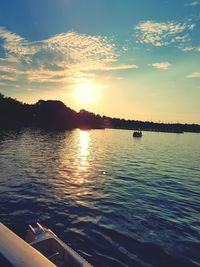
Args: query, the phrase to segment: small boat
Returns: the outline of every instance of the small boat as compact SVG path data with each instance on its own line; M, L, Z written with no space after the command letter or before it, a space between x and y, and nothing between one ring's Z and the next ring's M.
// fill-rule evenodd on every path
M93 267L89 263L70 247L58 238L51 230L44 227L37 223L36 227L29 226L26 238L26 242L10 230L4 225L0 222L0 266L3 267L68 267Z
M140 131L134 131L133 133L133 137L142 137L142 132Z

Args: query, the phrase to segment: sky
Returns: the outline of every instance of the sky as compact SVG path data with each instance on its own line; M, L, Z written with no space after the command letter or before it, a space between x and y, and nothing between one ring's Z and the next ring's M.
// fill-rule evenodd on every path
M0 92L5 95L16 98L22 102L34 103L41 99L54 99L63 101L66 105L78 111L82 108L97 114L128 119L145 120L159 122L200 123L200 0L79 0L1 0L0 5Z

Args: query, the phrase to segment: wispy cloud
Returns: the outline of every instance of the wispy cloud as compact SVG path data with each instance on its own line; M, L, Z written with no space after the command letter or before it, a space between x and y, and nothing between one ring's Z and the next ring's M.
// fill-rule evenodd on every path
M186 47L188 46L184 47L181 49L183 52L187 52L191 51L195 49L195 47L189 46L191 47Z
M184 46L180 48L183 52L187 52L194 51L200 52L200 47L196 46L198 47L194 46L185 46L184 48Z
M137 69L140 67L138 65L132 64L127 64L125 65L112 66L108 67L110 66L104 68L103 70L107 70L105 71L110 70L124 70L133 69Z
M192 1L194 2L187 3L186 2L185 7L194 6L198 5L199 3L199 1Z
M6 57L0 58L0 71L3 75L0 76L0 80L7 78L7 80L13 81L17 79L25 82L34 83L72 83L79 79L88 77L90 78L94 75L93 72L98 71L106 71L123 70L137 68L138 66L131 64L127 64L117 65L119 55L116 51L116 47L112 40L108 39L107 37L87 35L74 32L68 32L59 34L45 40L30 42L21 36L11 32L0 26L0 39L4 40L2 46Z
M15 81L18 79L16 77L4 74L1 74L0 79L2 81Z
M28 41L19 35L16 34L9 31L3 27L0 27L0 40L1 38L4 42L4 43L3 47L5 51L9 61L17 61L17 58L21 57L26 57L35 54L37 51L37 46L28 42Z
M196 71L192 73L187 76L187 78L200 78L200 71Z
M13 66L4 65L5 61L4 63L3 61L3 65L2 63L0 59L0 63L1 64L0 67L0 71L1 73L5 73L9 75L10 74L14 74L14 75L18 74L22 74L23 72L15 67Z
M172 65L168 62L161 62L157 63L153 63L148 65L152 67L154 68L164 70L166 70Z
M190 41L190 39L189 32L193 30L196 24L189 22L182 23L178 22L160 22L152 21L148 20L150 21L145 21L138 24L135 28L136 29L138 42L143 43L150 44L157 47L166 46L172 44L176 45L176 46L184 44Z

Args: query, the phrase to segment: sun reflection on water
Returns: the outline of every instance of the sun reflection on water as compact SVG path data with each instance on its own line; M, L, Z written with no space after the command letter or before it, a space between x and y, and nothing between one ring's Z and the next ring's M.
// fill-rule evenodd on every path
M87 131L80 130L80 140L79 149L80 155L82 159L83 160L87 159L87 157L89 154L89 138L90 140L89 132Z
M92 161L91 156L91 131L77 130L73 132L73 135L68 136L61 150L60 156L60 160L59 177L54 182L54 187L59 189L59 191L56 190L56 195L64 199L71 199L75 205L79 205L93 208L88 200L93 193L93 187L94 183L93 174L93 169L91 165Z
M88 131L86 131L80 130L79 135L79 152L77 156L77 170L75 174L76 184L83 184L87 178L88 176L88 170L89 164L88 160L89 154L89 149L90 135Z

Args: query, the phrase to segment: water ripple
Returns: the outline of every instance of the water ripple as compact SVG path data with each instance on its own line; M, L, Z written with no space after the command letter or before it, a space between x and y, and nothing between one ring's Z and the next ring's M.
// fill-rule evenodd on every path
M200 159L199 155L200 147L200 136L196 134L186 134L182 135L145 132L141 140L133 139L131 131L113 130L103 130L52 132L37 130L26 129L16 132L12 131L0 133L0 211L1 221L23 237L28 224L32 224L38 221L50 228L67 243L95 266L173 267L200 266L200 216Z

